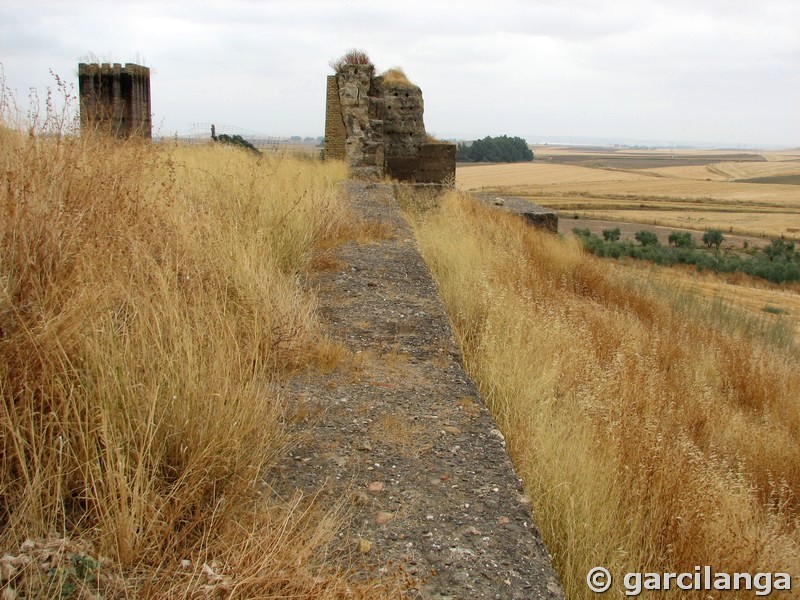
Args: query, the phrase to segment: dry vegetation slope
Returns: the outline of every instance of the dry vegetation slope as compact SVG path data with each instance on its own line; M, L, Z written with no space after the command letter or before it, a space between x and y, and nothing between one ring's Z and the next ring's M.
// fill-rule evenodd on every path
M0 547L3 554L2 582L27 597L84 596L93 588L108 596L120 591L141 598L236 592L239 597L332 597L350 593L361 598L379 594L367 583L355 584L313 558L335 532L332 515L303 500L260 500L261 477L287 443L282 426L284 408L274 383L301 366L325 362L336 349L325 338L315 316L314 300L298 285L297 274L306 268L313 249L336 243L350 217L335 184L346 176L344 165L315 163L284 157L260 159L230 148L171 149L85 136L39 139L0 129Z
M800 286L793 284L776 285L738 273L723 275L710 272L699 272L694 267L664 266L642 261L615 261L614 265L620 276L630 275L634 281L643 281L643 286L660 288L665 296L674 298L676 302L692 306L709 313L713 312L718 320L724 321L735 329L756 332L788 347L795 343L795 350L800 348Z
M576 240L564 240L534 231L520 221L455 193L445 196L440 209L414 216L414 228L457 330L468 368L507 434L510 451L534 500L534 510L570 598L590 598L584 579L591 566L604 565L618 576L629 571L692 571L695 565L712 565L716 571L782 571L796 574L800 569L800 461L797 453L800 411L797 399L800 379L796 355L757 337L726 333L700 315L680 310L665 295L619 277L610 265L581 252ZM687 592L665 593L665 597L691 597Z

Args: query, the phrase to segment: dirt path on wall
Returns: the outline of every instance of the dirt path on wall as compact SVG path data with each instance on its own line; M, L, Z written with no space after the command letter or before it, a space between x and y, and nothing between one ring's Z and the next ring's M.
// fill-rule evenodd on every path
M286 495L299 488L330 505L343 498L350 525L343 536L337 556L364 574L399 564L408 578L406 597L443 600L447 598L560 599L565 598L530 512L530 506L507 455L503 439L473 383L461 367L458 346L433 281L419 253L413 235L397 207L390 186L351 182L347 186L355 208L365 219L387 223L393 230L393 238L365 245L347 243L336 252L341 269L318 273L310 283L320 300L320 308L333 336L354 352L353 364L327 375L307 374L290 382L287 392L306 417L298 422L304 441L283 464L273 486Z

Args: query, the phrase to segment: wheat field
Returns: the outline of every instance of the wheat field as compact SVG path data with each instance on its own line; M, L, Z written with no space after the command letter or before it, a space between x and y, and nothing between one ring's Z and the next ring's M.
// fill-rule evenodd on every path
M728 181L739 179L793 175L800 175L800 160L778 160L763 162L722 162L709 165L703 165L679 167L667 167L642 170L645 172L673 178L682 179Z
M537 148L537 161L531 163L459 166L456 175L457 187L462 190L491 194L519 196L540 205L582 217L671 226L701 231L711 227L734 233L762 237L781 237L800 240L800 187L786 179L800 177L800 160L792 153L758 156L759 160L731 160L732 153L720 151L703 151L701 155L687 151L627 151L621 155L601 151L563 148ZM670 164L677 161L689 163L676 166L650 167L654 163ZM747 181L765 177L767 181Z

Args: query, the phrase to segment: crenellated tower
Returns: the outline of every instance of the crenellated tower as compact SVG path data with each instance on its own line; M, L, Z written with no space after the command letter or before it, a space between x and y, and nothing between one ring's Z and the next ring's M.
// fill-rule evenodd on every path
M150 82L150 68L130 63L123 65L119 63L88 64L80 62L79 71L80 115L82 128L91 127L106 131L120 138L139 136L150 139L152 135L152 128Z

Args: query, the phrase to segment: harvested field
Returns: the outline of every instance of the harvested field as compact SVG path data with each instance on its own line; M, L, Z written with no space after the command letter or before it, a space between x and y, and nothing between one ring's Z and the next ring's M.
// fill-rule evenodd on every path
M751 163L728 162L718 163L713 166L713 171L717 172L731 179L739 180L751 178L781 177L785 176L800 175L800 160L790 160L774 161L755 164Z
M800 185L800 175L781 175L779 176L761 177L739 180L738 181L749 183L780 184L789 185Z
M457 169L457 187L464 190L526 198L539 205L582 217L682 228L699 231L714 228L746 236L800 238L800 161L794 153L747 154L739 152L712 151L630 150L623 152L614 150L553 148L536 148L537 160L531 163L462 166Z
M800 174L800 161L788 160L759 163L719 163L707 165L702 165L654 168L645 171L655 175L677 179L687 179L709 181L733 181L755 183L775 183L796 184L796 180Z
M714 165L691 165L689 166L670 166L646 169L646 172L665 177L681 179L688 179L706 181L726 181L731 180L729 176L714 169Z
M631 173L569 165L555 164L535 161L528 163L500 164L486 164L460 167L457 171L457 187L466 190L485 188L519 186L548 186L568 184L591 184L603 182L627 182L648 181L654 177L650 175Z

